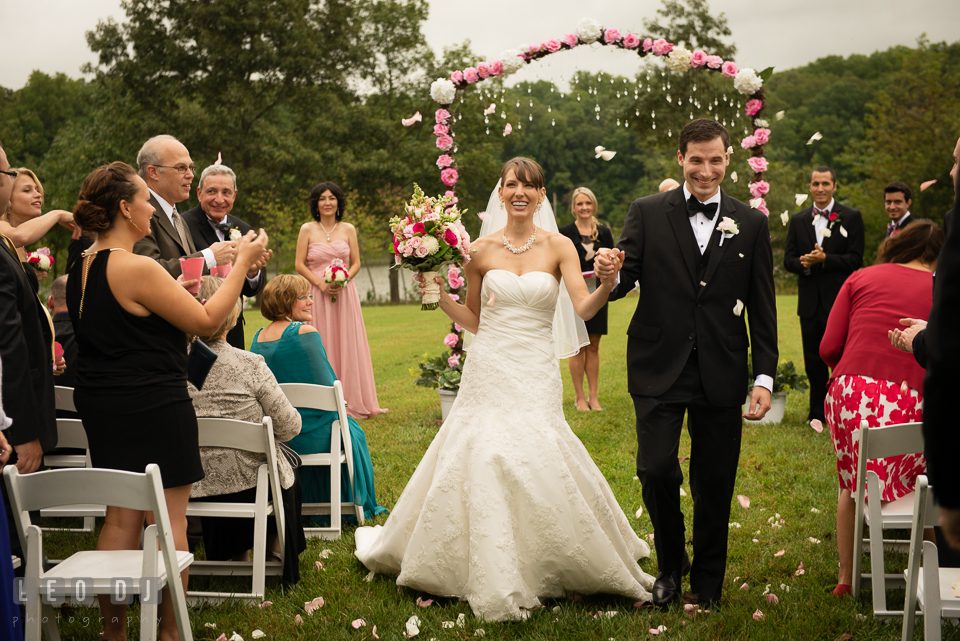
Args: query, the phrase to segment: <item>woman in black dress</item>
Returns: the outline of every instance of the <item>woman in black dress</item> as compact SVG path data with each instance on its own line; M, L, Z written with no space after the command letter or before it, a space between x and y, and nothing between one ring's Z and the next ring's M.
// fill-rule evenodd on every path
M601 248L614 248L612 231L607 227L599 224L596 217L598 207L596 197L591 190L585 187L578 187L572 194L572 211L575 218L574 222L559 228L559 232L572 240L577 250L588 287L591 292L596 288L598 281L593 275L595 254ZM590 341L579 353L569 359L569 366L576 396L575 405L578 410L602 410L598 397L599 363L599 344L601 336L607 334L607 305L605 304L592 319L585 322ZM585 395L583 388L584 372L588 380L589 396Z
M187 334L208 335L216 330L236 304L247 270L263 253L268 239L263 231L254 240L252 232L239 242L234 270L211 298L202 305L183 288L196 281L179 284L154 260L133 253L133 245L149 232L153 212L146 184L128 164L117 162L96 169L83 182L74 213L76 222L96 240L69 272L67 299L79 349L74 401L87 434L93 466L142 473L148 463L159 464L176 549L187 550L186 509L192 483L203 478L196 417L187 388ZM153 521L153 514L109 506L97 545L100 550L138 549L144 520ZM99 597L104 619L103 640L126 639L125 606L111 603L108 597ZM178 638L169 595L163 595L159 604L160 638L166 641ZM182 575L185 590L187 572Z

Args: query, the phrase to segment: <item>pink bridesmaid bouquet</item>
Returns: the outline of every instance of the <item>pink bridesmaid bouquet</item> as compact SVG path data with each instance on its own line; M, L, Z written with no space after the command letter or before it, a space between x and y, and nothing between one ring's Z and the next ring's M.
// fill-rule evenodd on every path
M347 270L344 266L343 260L339 258L334 258L328 267L324 270L323 274L324 282L330 284L336 283L342 285L348 280L349 274ZM332 302L336 302L337 298L336 295L331 295Z

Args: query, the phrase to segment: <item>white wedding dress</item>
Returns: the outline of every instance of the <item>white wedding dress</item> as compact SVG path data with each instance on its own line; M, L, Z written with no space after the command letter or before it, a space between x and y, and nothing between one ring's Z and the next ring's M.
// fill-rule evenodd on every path
M649 556L649 546L635 534L601 472L566 422L562 408L562 385L552 337L552 324L560 283L548 272L531 272L521 276L495 268L483 276L480 327L469 349L457 400L384 525L356 529L356 556L375 573L399 574L396 583L437 596L456 597L468 601L475 615L491 622L523 618L522 610L540 606L539 597L561 597L570 592L617 594L648 602L654 579L639 568L637 559Z

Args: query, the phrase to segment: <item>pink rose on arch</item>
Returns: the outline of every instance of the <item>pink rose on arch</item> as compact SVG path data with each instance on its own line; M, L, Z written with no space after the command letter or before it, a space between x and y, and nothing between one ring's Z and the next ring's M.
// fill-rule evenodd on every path
M414 250L414 255L419 258L426 258L429 254L429 248L422 244Z
M750 193L756 198L759 198L768 193L770 188L769 184L765 181L760 180L750 184L749 189Z
M707 64L708 55L702 50L697 50L692 53L690 63L692 67L701 67Z
M656 55L665 55L669 53L674 49L674 45L668 42L664 39L657 39L653 44L653 50Z
M610 28L605 31L604 36L604 42L610 44L618 42L622 39L621 33L615 28Z
M460 271L458 267L454 265L450 265L447 272L448 278L456 278L460 276Z
M490 63L490 74L495 77L501 75L503 70L503 63L499 60Z
M706 58L706 63L709 68L714 69L720 69L723 64L723 60L720 56L712 55L708 55Z
M454 186L458 180L459 176L457 170L452 168L446 168L441 173L441 179L443 183L449 187Z
M451 190L446 190L444 196L453 199L445 206L449 207L455 205L459 199L455 196L455 192ZM429 219L439 219L439 215L433 213L433 218ZM424 217L424 221L428 219L427 217Z
M439 135L444 135L449 133L449 127L444 124L438 124L434 126L433 131L434 135L441 136Z
M446 154L442 154L444 155L439 156L436 162L438 168L442 169L450 166L454 163L452 157Z
M640 38L635 34L628 32L623 38L622 45L627 49L636 49L640 44Z
M453 144L452 138L448 135L442 135L437 138L436 144L438 148L445 151L449 149Z
M722 64L721 70L724 75L731 78L735 77L738 71L738 67L735 63L731 61L727 61Z
M425 233L425 227L423 223L421 222L417 222L412 225L412 229L414 233Z
M762 203L757 207L758 211L762 212L765 216L769 217L770 213L765 203Z
M451 367L455 367L459 366L460 362L459 356L455 355L454 356L450 356L448 359L448 366Z
M754 132L754 136L758 145L762 145L766 144L769 140L770 135L771 131L765 128L757 128Z
M449 294L450 299L454 301L454 302L458 302L460 298L459 295L451 293L452 294Z
M457 277L458 278L449 278L448 282L451 289L457 289L463 286L465 279Z
M555 39L550 39L545 42L546 49L552 53L554 53L560 50L562 46L561 42Z
M561 39L563 43L572 48L577 46L579 44L579 40L577 36L573 34L565 34Z
M765 172L768 168L768 162L765 158L761 157L750 157L747 162L751 169L756 173L760 173Z
M490 68L488 63L484 62L478 64L477 68L477 72L480 78L488 78L490 75Z
M462 72L458 70L451 73L450 79L454 84L458 84L462 83L464 77Z
M744 149L749 149L755 147L757 143L755 136L746 136L741 143L741 147Z
M762 101L758 99L752 99L746 102L745 111L746 115L751 117L756 115L762 109L763 105Z
M455 333L450 333L446 335L443 341L447 347L453 347L457 344L459 340L459 336Z
M435 119L437 123L445 123L451 116L450 112L445 109L440 108L435 113Z
M646 38L643 42L643 49L646 53L646 51L650 51L653 47L653 40L650 38Z
M452 247L456 247L459 242L457 235L452 230L448 229L444 231L444 241ZM455 171L454 169L450 171Z
M464 80L468 83L472 84L478 81L480 77L478 72L476 68L472 67L467 67L463 72Z

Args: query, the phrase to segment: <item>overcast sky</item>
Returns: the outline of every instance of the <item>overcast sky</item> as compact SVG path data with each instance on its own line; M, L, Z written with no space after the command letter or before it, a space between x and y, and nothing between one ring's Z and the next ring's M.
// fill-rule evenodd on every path
M960 39L960 4L954 0L810 0L709 0L712 13L725 12L739 52L736 60L741 67L789 69L826 55L868 54L898 44L913 45L923 32L934 42ZM437 50L470 39L474 52L494 60L502 50L572 32L580 17L592 17L606 26L643 33L643 19L654 16L660 0L526 0L431 0L431 15L424 28L428 42ZM122 22L121 0L33 0L27 6L5 0L0 5L0 22L3 26L0 86L16 89L22 87L33 69L79 77L81 63L95 61L86 44L85 32L94 28L98 20L111 16ZM620 50L597 46L595 50L575 51L552 57L517 74L517 80L540 78L558 80L578 69L628 75L636 71L637 57Z

